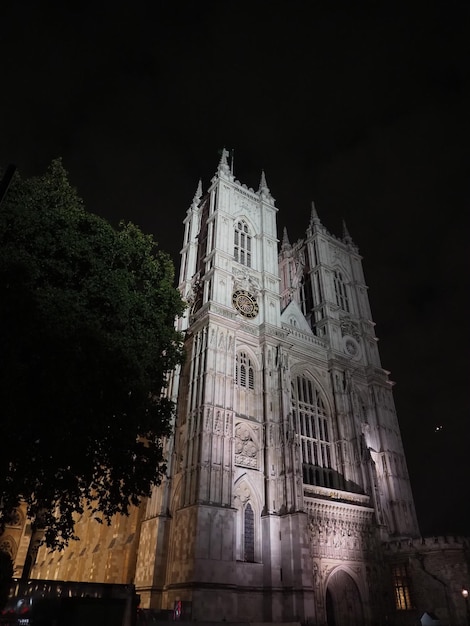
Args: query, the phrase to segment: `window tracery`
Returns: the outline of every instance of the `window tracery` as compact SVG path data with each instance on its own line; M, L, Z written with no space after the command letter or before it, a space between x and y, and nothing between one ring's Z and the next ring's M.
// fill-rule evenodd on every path
M334 286L336 299L336 303L343 311L350 312L349 301L347 290L347 287L342 274L340 270L334 270Z
M252 267L252 238L248 226L244 220L239 220L236 224L234 232L234 257L235 261L248 267Z
M393 575L395 595L395 606L397 610L409 610L414 608L412 598L410 577L407 566L404 562L403 564L396 564L393 568Z
M316 385L307 377L299 376L292 383L292 401L294 420L294 427L300 438L303 469L303 479L305 483L327 487L337 487L333 478L332 459L332 449L329 418L329 414L325 403Z
M240 386L250 390L254 390L254 368L252 363L246 353L241 352L236 355L236 365L235 380L236 384Z

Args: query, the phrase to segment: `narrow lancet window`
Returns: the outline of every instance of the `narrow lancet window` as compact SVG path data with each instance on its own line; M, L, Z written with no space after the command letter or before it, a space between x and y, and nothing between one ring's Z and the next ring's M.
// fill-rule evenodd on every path
M255 545L254 530L254 512L249 502L245 507L244 516L244 560L248 562L254 562L255 558L254 557L255 550L254 549Z
M236 365L235 380L236 384L247 389L254 390L254 368L252 363L248 356L243 352L237 354L236 359Z
M334 284L336 300L336 303L343 311L348 312L350 311L348 294L347 291L347 287L344 281L342 273L338 270L335 270L334 275Z

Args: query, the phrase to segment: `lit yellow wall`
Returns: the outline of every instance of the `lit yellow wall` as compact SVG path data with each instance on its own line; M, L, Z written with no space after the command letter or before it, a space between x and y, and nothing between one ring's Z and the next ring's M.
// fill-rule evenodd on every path
M135 575L136 554L139 539L142 508L133 507L128 516L118 515L114 517L110 526L99 523L88 514L83 514L76 524L75 531L80 540L70 542L69 546L61 551L51 551L43 545L38 548L36 557L29 578L116 583L132 583ZM0 546L12 556L14 563L14 577L21 577L29 550L34 555L34 545L39 542L40 535L32 536L31 525L25 514L25 507L21 506L14 524L8 525L0 539Z

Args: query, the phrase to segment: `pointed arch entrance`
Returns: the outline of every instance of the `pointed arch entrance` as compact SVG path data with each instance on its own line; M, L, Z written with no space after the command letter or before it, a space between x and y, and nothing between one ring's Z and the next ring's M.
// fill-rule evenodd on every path
M356 584L350 575L343 570L338 570L329 578L326 595L326 600L327 622L328 626L364 626L364 614L360 594Z

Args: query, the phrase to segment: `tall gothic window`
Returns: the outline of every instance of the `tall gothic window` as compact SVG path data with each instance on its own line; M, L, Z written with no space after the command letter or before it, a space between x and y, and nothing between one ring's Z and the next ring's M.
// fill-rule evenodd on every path
M252 238L249 231L248 225L242 219L236 223L234 234L234 255L235 261L248 267L251 267L252 253Z
M308 484L337 488L332 467L332 450L329 417L325 403L318 389L309 378L299 376L292 382L292 401L295 431L300 436L303 471L303 481Z
M236 365L235 380L236 384L247 389L254 390L254 371L253 364L245 352L241 352L236 355Z
M334 270L334 284L336 300L336 304L343 310L347 312L350 312L349 302L346 285L342 273L338 270Z
M254 562L255 549L254 526L254 513L250 503L248 503L245 508L244 513L244 560L248 562Z
M395 593L395 605L397 610L409 610L414 608L411 597L410 586L410 579L408 570L406 564L397 564L393 566L393 577Z

